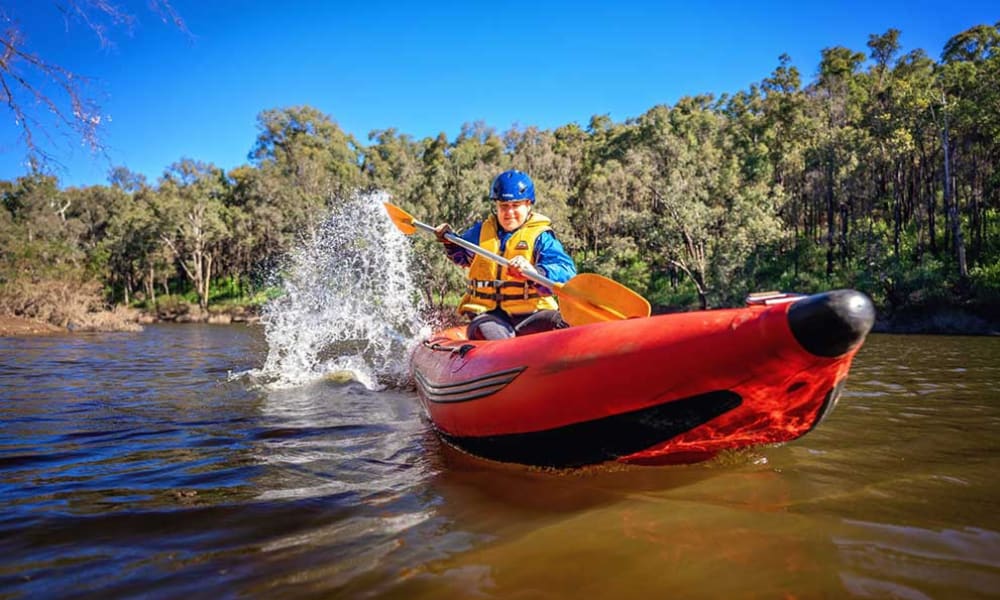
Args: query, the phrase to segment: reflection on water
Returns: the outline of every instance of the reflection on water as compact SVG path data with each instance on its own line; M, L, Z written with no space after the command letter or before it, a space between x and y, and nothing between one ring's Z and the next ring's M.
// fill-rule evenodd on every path
M193 596L466 598L835 597L887 598L995 597L1000 587L1000 406L995 388L1000 379L1000 338L872 336L858 357L839 408L817 430L789 445L732 453L702 465L654 468L606 466L574 471L549 471L489 463L441 445L420 415L415 395L408 388L374 391L355 381L324 380L272 390L233 375L261 365L267 352L261 330L236 326L162 325L137 333L0 339L0 596L6 598L85 596Z

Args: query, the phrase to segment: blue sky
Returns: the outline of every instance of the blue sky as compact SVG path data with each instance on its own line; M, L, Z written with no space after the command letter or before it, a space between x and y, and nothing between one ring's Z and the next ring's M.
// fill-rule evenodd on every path
M143 0L117 0L139 19L131 32L122 27L108 32L114 47L104 48L86 25L61 18L56 0L16 0L6 11L24 28L29 46L44 58L93 79L88 94L100 102L107 124L103 133L109 156L94 156L77 141L57 132L43 144L62 164L55 172L64 187L105 183L111 165L123 165L155 181L169 165L186 156L228 169L244 164L257 134L256 115L265 109L307 104L319 109L364 143L370 131L393 127L418 139L443 132L452 140L465 122L483 121L502 132L514 125L552 128L574 122L585 126L593 114L607 114L618 122L688 95L733 93L768 76L787 52L807 83L815 75L822 48L840 45L867 53L868 35L899 28L904 52L921 47L936 60L948 38L972 26L1000 21L1000 9L995 1L767 2L660 2L534 1L457 2L180 0L170 1L186 22L190 36L162 22ZM23 150L9 112L0 126L0 179L12 179L25 173Z

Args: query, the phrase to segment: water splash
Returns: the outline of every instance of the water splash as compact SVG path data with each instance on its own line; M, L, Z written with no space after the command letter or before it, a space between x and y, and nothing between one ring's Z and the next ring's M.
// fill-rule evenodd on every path
M404 382L408 377L407 359L413 344L427 335L431 327L422 321L423 300L413 280L411 243L393 225L382 204L390 199L383 191L356 195L337 206L311 237L292 252L281 276L283 294L265 306L263 317L268 353L264 366L251 375L271 387L292 387L332 376L342 379L345 373L371 389Z

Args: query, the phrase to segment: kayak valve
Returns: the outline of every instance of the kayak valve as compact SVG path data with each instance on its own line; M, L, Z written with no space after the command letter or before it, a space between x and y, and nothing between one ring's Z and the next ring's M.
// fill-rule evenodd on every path
M850 289L841 289L809 296L793 303L788 312L788 322L795 339L808 351L814 355L833 358L842 355L862 342L874 324L875 316L874 305L866 295L858 291Z

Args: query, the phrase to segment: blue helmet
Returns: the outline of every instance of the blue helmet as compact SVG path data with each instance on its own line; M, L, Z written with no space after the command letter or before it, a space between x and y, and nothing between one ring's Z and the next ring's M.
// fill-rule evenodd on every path
M494 180L491 186L490 195L490 199L499 202L510 202L524 200L530 200L533 205L535 202L534 184L528 175L518 170L508 170L498 175Z

